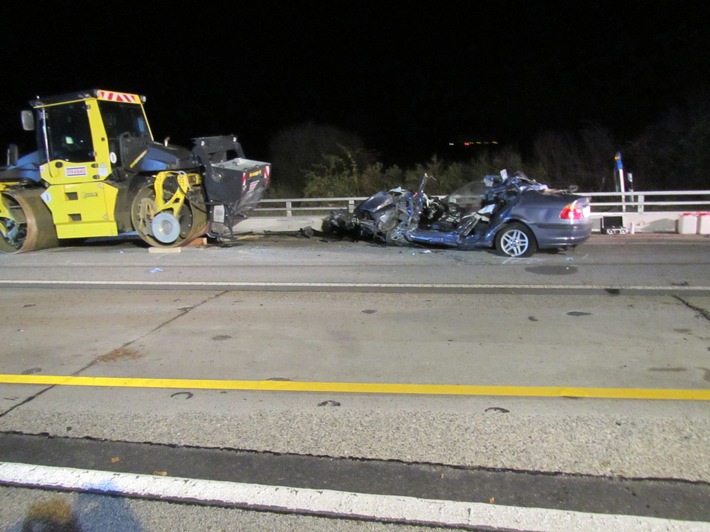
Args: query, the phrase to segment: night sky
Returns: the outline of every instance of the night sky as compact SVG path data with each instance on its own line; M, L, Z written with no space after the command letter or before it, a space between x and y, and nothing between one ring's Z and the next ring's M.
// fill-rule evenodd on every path
M284 129L309 122L335 126L357 134L386 164L408 165L450 152L449 141L496 140L505 145L525 148L541 130L576 131L591 124L608 128L620 144L629 140L675 105L682 105L687 97L710 87L710 9L705 2L630 1L560 2L425 2L421 7L403 2L398 10L387 2L231 2L218 9L210 1L182 6L176 3L113 2L56 2L58 9L36 8L29 2L2 2L0 43L4 76L0 112L0 143L28 142L28 134L21 131L18 114L34 96L100 88L144 94L154 135L190 146L191 137L237 133L249 158L267 160L270 141Z

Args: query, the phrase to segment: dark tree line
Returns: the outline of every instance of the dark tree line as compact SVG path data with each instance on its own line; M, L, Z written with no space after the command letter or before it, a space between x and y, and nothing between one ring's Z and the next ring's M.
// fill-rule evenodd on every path
M427 186L430 194L445 194L466 183L489 174L496 174L502 169L525 172L528 176L554 187L578 186L580 191L598 192L615 191L617 186L614 163L614 153L623 153L625 172L632 173L635 190L710 190L707 170L710 165L710 98L704 95L690 98L670 110L634 138L626 141L616 140L610 131L599 125L590 124L575 132L547 131L539 133L526 154L512 146L488 147L475 152L469 159L452 161L433 153L428 160L409 167L385 166L357 135L332 126L309 123L282 131L270 144L271 160L273 167L273 186L269 195L273 197L339 197L368 196L377 191L397 186L416 188L425 171L436 179Z

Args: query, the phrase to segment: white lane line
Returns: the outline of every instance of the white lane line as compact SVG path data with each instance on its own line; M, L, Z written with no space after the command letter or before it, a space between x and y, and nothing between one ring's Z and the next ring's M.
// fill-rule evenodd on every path
M339 516L349 518L435 526L483 527L558 532L574 530L616 532L634 530L674 532L709 532L710 523L695 522L636 516L599 514L549 509L502 506L491 504L460 502L388 495L377 495L330 490L321 490L149 475L108 472L5 462L0 462L0 484L15 486L78 491L142 498L190 502L203 504L313 515Z
M479 284L435 283L356 283L334 282L273 282L185 281L88 280L80 281L27 279L29 280L0 280L0 286L9 285L72 286L76 285L157 287L155 286L215 288L234 287L232 288L244 287L323 288L401 288L450 289L482 289L539 290L544 289L589 291L610 290L639 291L681 292L710 291L710 286L663 286L641 285L621 285L617 286L603 285L562 285L540 284L491 284L483 283Z

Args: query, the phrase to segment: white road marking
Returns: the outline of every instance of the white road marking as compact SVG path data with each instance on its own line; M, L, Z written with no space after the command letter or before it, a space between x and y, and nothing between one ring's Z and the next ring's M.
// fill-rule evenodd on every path
M610 290L623 290L628 292L641 291L680 292L710 292L710 286L663 286L641 285L561 285L539 284L503 284L415 283L362 283L328 282L264 282L198 281L134 281L86 280L80 281L28 279L24 280L0 280L0 286L7 285L70 286L128 286L153 288L159 286L193 288L205 288L224 289L225 287L234 288L349 288L357 289L368 288L383 288L454 289L561 290L591 291Z
M635 516L587 513L563 510L501 506L492 504L460 502L389 495L382 495L205 480L163 476L76 469L7 462L0 462L0 484L15 486L88 492L140 498L190 502L212 505L295 513L299 514L337 516L360 519L435 526L483 527L558 532L577 530L610 532L634 530L674 532L709 532L710 523L706 523Z

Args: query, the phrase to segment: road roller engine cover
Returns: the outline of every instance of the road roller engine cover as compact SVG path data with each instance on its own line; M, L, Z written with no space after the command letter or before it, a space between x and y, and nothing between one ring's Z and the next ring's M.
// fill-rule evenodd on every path
M236 241L235 226L253 210L269 186L270 163L246 159L236 135L193 138L192 149L154 141L144 108L145 96L99 89L81 92L37 99L30 102L32 109L20 112L23 129L36 132L37 151L21 156L15 143L8 146L6 166L0 168L0 253L18 253L59 246L63 240L116 236L134 233L152 247L183 247L203 235L226 245Z

